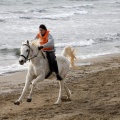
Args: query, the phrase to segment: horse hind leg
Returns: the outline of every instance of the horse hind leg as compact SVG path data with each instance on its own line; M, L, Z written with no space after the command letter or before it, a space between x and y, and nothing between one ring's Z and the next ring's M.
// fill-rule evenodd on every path
M67 100L69 100L70 102L71 98L71 92L68 88L66 84L64 82L64 86L67 96Z
M59 93L57 101L56 100L55 104L60 104L61 103L62 95L64 88L64 80L60 80L62 81L59 81L59 87L60 85L59 92Z

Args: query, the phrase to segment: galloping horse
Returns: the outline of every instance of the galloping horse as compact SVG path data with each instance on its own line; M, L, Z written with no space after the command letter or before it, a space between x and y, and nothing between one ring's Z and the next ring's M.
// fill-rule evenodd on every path
M22 93L19 98L14 104L17 105L19 105L25 95L26 92L30 86L31 82L32 84L31 88L30 93L27 99L27 102L31 102L32 98L32 94L34 86L39 82L43 81L48 75L50 71L47 56L46 58L46 53L41 50L38 50L38 45L34 44L34 42L25 41L22 45L20 51L20 55L19 62L22 66L27 60L31 61L29 62L28 71L26 76L26 80L25 85L23 89ZM64 87L67 95L68 100L69 99L71 99L71 93L67 86L66 87L65 81L64 81L67 74L69 70L69 62L67 58L65 56L61 55L57 55L56 58L58 66L60 76L64 79L60 81L59 82L59 86L60 86L58 98L55 104L57 104L61 103L62 94Z

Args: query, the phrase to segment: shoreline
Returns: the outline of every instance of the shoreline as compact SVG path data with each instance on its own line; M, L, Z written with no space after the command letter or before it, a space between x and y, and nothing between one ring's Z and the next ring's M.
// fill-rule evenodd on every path
M116 57L120 57L120 53L113 53L115 54L110 54L98 56L93 58L81 59L79 58L75 60L75 64L77 67L77 64L80 68L80 66L89 65L96 63L101 62L112 59L112 58ZM4 77L5 79L10 76L10 82L13 77L14 79L14 76L18 76L18 79L20 79L26 75L27 71L27 69L25 70L20 71L22 70L19 71L19 70L12 72L5 73L1 75L0 76L0 82L4 81Z
M101 55L93 58L83 59L78 59L78 63L79 61L82 62L94 62L92 63L100 62L111 59L111 58L116 57L120 57L120 53L115 53L111 54ZM101 61L101 59L102 59L102 60Z
M0 92L1 90L0 95L2 92L5 93L4 91L8 91L7 92L11 91L11 89L9 90L4 90L4 86L8 86L10 84L15 86L16 84L16 86L20 84L24 84L25 83L26 73L27 75L27 70L23 70L23 71L10 72L0 76L0 82L2 86L1 88L0 86ZM99 56L94 58L84 59L79 59L75 60L75 65L79 67L83 67L93 65L96 63L102 62L110 60L114 58L119 58L120 56L120 54L116 53L118 54L112 54ZM72 69L71 67L70 70Z
M89 65L93 62L97 62L98 61L99 63L100 59L99 58L107 59L105 58L109 57L116 56L120 54L120 53L112 53L114 54L110 54L102 55L94 57L82 59L81 58L77 58L77 55L76 57L77 59L75 61L78 67L79 66ZM3 76L4 76L16 73L24 71L28 70L27 69L25 65L25 69L24 66L24 64L22 68L24 68L23 70L21 69L16 68L18 69L16 70L13 69L15 68L12 68L13 70L5 72L5 71L1 73L0 72L0 77ZM5 66L4 65L4 67L5 67ZM20 65L20 67L21 67L21 66Z
M76 64L79 66L86 65L90 65L90 63L102 62L104 60L110 59L110 58L120 56L120 53L112 53L114 54L110 54L102 55L91 58L84 59L78 58L75 60L75 64ZM11 75L17 73L19 73L27 71L27 69L25 70L19 70L5 73L1 74L0 77ZM79 64L77 63L82 63L84 64ZM83 63L87 63L89 64L85 64ZM100 59L104 59L102 60ZM1 80L1 79L0 78L0 80Z

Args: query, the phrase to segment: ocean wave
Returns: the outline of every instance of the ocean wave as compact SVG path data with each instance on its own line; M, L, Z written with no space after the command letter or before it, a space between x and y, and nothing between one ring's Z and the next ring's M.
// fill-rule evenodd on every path
M76 42L70 42L69 44L67 43L56 43L55 46L57 48L68 46L68 45L76 47L81 46L88 46L96 43L95 42L95 41L91 39L88 40L87 40ZM7 45L5 45L1 47L0 50L1 54L11 54L17 57L19 57L20 53L20 47L16 46L13 46L15 47L8 45L10 46Z
M42 15L39 17L37 18L42 19L46 19L57 20L63 18L61 19L66 18L68 18L76 14L87 14L89 12L87 11L75 11L71 12L63 13L59 14L49 15Z
M16 63L17 64L13 64L9 66L0 66L0 75L2 75L15 72L26 70L28 65L27 64L23 65L20 65Z
M66 6L61 6L61 8L66 8L70 9L74 8L72 9L77 8L93 8L94 4L80 4L82 5L78 5Z
M37 16L39 15L35 16L28 16L24 15L19 17L21 19L28 19L26 20L35 19L43 19L56 20L62 19L69 18L77 14L86 14L89 12L85 10L75 10L77 11L68 12L64 13L66 12L58 14L56 14L48 15L50 14L44 15L44 14ZM43 10L34 10L36 11L32 10L30 11L33 12L46 12Z
M9 11L9 13L20 14L25 14L29 12L26 10L22 11Z
M106 36L108 37L101 38L97 38L95 39L96 43L107 42L113 42L117 40L117 41L120 40L120 34L118 33L119 34L112 35Z
M100 56L113 54L118 53L120 52L116 50L117 51L110 51L97 53L90 53L86 55L81 55L77 56L77 58L84 59L94 58Z
M57 14L55 13L51 14L47 14L50 13L46 11L48 10L42 9L34 9L30 10L25 10L21 11L23 10L19 11L8 11L4 13L1 14L10 14L8 15L7 15L6 19L10 19L10 18L14 19L13 18L12 14L14 14L14 18L16 19L20 18L19 19L31 20L32 19L43 19L56 20L63 19L67 19L77 14L78 16L78 14L81 15L88 14L88 11L86 10L77 10L79 9L71 11L67 12L69 11L65 11L62 13ZM5 20L1 19L0 18L0 22L5 22ZM39 15L39 13L40 13L42 14ZM36 13L38 14L34 14L35 13Z
M76 47L83 46L81 47L88 46L95 44L103 43L107 42L111 42L120 41L120 34L118 33L119 34L111 35L108 36L103 38L90 39L78 41L72 42L67 43L69 42L63 43L56 43L55 46L58 47L64 47L68 45Z
M120 5L120 2L115 2L115 3Z
M5 23L6 21L4 19L0 19L0 22Z
M44 15L39 17L39 19L50 19L55 20L61 18L67 18L75 14L72 12L68 13L65 13L52 15Z
M24 16L22 17L18 17L21 19L25 19L29 20L33 18L32 17Z
M116 2L115 4L117 4L114 6L119 8L120 6L120 2Z
M29 4L29 5L33 3L31 2L26 2L23 4Z
M1 46L0 51L1 54L11 54L17 57L20 55L20 50L19 46L15 45L14 46L10 45L4 44L1 43L0 46Z
M73 42L71 40L68 44L68 42L61 42L59 41L61 40L56 40L60 42L58 43L55 43L55 47L57 48L61 48L70 45L68 46L79 47L83 47L90 46L95 44L104 43L104 44L108 42L110 43L111 42L120 41L120 35L119 33L117 34L102 38L91 39L81 40L77 41L79 40L77 40ZM0 49L0 53L3 54L9 54L13 55L17 57L19 57L20 53L20 46L15 45L11 45L5 44L0 43L1 48Z
M46 13L48 11L44 9L34 9L29 11L32 13Z
M88 46L96 43L95 42L95 41L91 39L90 39L88 40L87 40L76 42L62 43L57 43L56 42L55 47L64 47L69 45L70 46L78 47L81 46Z
M44 9L33 9L29 10L25 9L27 10L23 10L13 11L6 11L0 14L11 14L9 13L17 14L22 14L25 15L23 14L34 13L46 13L48 11Z
M1 54L10 54L10 53L15 56L18 57L19 57L20 53L20 49L16 48L12 49L3 48L5 49L0 49Z
M74 14L87 14L89 12L87 11L78 11L74 12Z
M18 49L20 47L18 45L14 45L14 42L12 45L5 43L0 43L0 47L1 45L0 50L5 49Z
M98 0L80 0L83 1L100 1ZM81 1L79 0L69 0L72 1Z

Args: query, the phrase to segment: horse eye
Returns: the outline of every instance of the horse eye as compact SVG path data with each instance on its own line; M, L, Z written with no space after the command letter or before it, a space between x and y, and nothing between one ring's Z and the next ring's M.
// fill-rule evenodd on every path
M26 52L30 51L28 50L27 48Z

